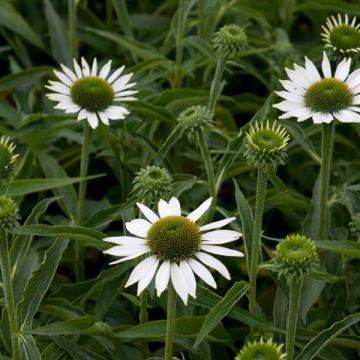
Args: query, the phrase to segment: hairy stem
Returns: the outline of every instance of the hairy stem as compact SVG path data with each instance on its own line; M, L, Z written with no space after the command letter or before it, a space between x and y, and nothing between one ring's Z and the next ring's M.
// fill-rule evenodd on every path
M177 296L172 284L169 284L168 289L167 315L166 333L165 346L164 360L172 360L173 346L173 342L175 327L176 305L176 298Z

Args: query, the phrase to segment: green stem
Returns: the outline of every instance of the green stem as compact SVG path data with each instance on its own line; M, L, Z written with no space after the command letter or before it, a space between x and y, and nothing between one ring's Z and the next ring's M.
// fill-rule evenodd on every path
M177 296L172 284L169 284L168 289L167 315L166 333L165 346L164 360L172 360L173 346L173 341L175 329L176 304L176 298Z
M334 131L334 123L328 124L322 124L322 158L320 176L320 194L319 217L318 240L326 240L328 237L328 230L327 232L328 224L328 194L330 178L330 170L331 164L333 143Z
M77 29L77 13L76 0L68 0L68 24L70 51L72 58L77 58L78 52L78 41L76 29Z
M11 272L10 264L9 259L9 252L7 234L3 229L0 233L0 262L1 270L3 281L3 289L5 300L6 307L8 315L10 325L12 345L12 360L20 360L20 351L18 339L18 331L19 333L16 317L16 312L13 291L12 287Z
M167 156L168 152L172 149L181 137L182 137L183 133L179 126L176 126L170 134L165 140L162 144L160 148L157 152L157 156L154 161L154 165L159 165L163 159Z
M176 51L175 64L175 72L174 85L173 83L174 88L182 86L181 85L181 68L183 56L183 36L185 28L185 1L183 0L179 0L178 15L178 27L175 38Z
M197 4L198 14L198 22L197 33L200 38L202 38L204 37L205 19L205 1L203 0L198 0L198 6Z
M289 286L289 303L287 321L286 344L286 352L287 360L293 360L294 354L294 349L296 334L297 323L298 317L298 312L302 287L303 283L302 279L300 280L296 279L292 279L292 280Z
M258 262L259 257L261 248L261 240L262 220L265 201L266 192L268 175L267 174L267 169L259 167L258 169L256 203L255 215L252 244L251 251L250 265L249 278L249 310L252 315L256 315L256 282Z
M223 75L225 67L226 62L226 58L218 58L214 77L211 85L210 92L208 107L212 114L213 112L214 114L217 100L220 95L221 91L220 86L221 88L221 82Z
M83 131L83 144L81 153L80 172L80 177L84 178L87 176L88 172L89 157L92 131L86 120L83 121L84 126ZM84 180L79 183L78 205L76 222L80 227L84 222L86 191L87 182ZM83 254L79 242L75 241L75 272L77 281L81 281L84 276Z

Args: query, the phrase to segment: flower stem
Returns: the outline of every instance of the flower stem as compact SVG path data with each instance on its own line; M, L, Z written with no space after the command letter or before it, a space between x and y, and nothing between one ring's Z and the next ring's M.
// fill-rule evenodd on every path
M174 88L182 86L181 85L181 67L183 56L183 37L184 33L186 16L185 11L185 1L183 0L179 0L178 15L178 26L175 39L176 50L175 63L175 69Z
M78 42L76 30L77 26L77 13L76 0L68 0L68 27L69 35L70 51L72 58L77 58L78 50Z
M267 169L259 167L258 169L256 203L255 215L252 244L251 251L250 265L249 278L249 310L252 315L256 315L256 282L258 262L259 257L261 248L261 238L262 220L265 200L267 184L268 175L267 174Z
M89 156L91 140L92 132L90 127L86 121L83 121L84 126L83 131L83 144L81 153L80 172L80 177L84 178L88 175L88 170ZM85 209L85 205L86 187L87 183L85 179L79 183L78 205L77 212L77 219L76 223L80 226L83 225L84 219ZM81 281L84 276L83 254L79 242L75 242L75 273L77 281Z
M201 38L205 37L204 36L205 20L205 1L203 0L198 0L197 8L198 12L198 18L197 35Z
M173 341L175 328L176 304L176 298L177 296L174 288L172 284L170 282L168 289L167 315L166 336L165 343L165 347L164 360L172 360L173 345Z
M303 281L302 279L292 279L289 286L289 303L287 321L286 344L286 352L287 360L293 360L294 354L294 349L296 334L297 323L298 317L298 312Z
M3 287L5 302L9 320L11 333L12 347L12 360L20 360L20 351L18 339L18 327L16 318L16 314L15 305L12 286L11 276L11 272L9 258L9 253L7 232L3 230L0 233L0 262L1 270L3 281Z
M332 123L328 124L322 124L322 157L320 177L320 193L319 216L318 240L326 240L328 237L327 224L328 226L328 194L330 178L330 170L332 155L333 141L334 133L334 129L335 125Z
M208 107L212 114L215 112L215 108L216 102L221 93L221 82L225 67L226 62L226 58L218 58L214 77L211 85L210 92Z

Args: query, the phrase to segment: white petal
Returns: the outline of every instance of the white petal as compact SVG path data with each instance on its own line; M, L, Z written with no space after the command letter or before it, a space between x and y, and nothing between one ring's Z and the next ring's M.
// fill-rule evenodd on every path
M97 114L92 112L88 112L88 116L87 119L89 124L92 129L95 129L98 125L98 119Z
M206 225L200 227L200 231L206 231L208 230L220 228L236 220L236 217L230 217L232 218L225 219L218 221L210 223Z
M332 76L331 71L331 67L330 62L326 54L326 52L323 52L322 69L323 73L325 78L331 78Z
M170 277L170 261L166 260L160 266L157 273L155 280L155 284L157 292L157 294L159 297L162 293L167 287Z
M205 201L197 208L193 211L187 215L187 218L192 221L195 222L208 210L210 206L213 199L212 196Z
M77 79L77 78L73 71L72 71L67 67L64 65L62 64L60 65L62 69L67 76L69 78L73 81L76 81Z
M82 57L81 60L82 68L82 72L84 76L85 77L90 76L90 68L86 60Z
M346 82L352 90L360 84L360 69L356 69L358 70L353 71L349 76L346 81Z
M281 102L273 105L273 107L274 107L282 111L288 112L289 111L293 111L304 107L304 104L299 102L295 102L287 100L285 100Z
M74 104L70 105L65 109L66 114L67 113L75 113L80 111L81 109L78 105Z
M106 125L109 125L109 120L105 114L104 112L98 112L98 115L102 123Z
M120 245L142 245L146 244L146 240L139 238L128 236L121 236L115 237L117 236L113 237L108 237L103 239L103 241L113 243Z
M236 231L228 230L217 230L209 232L208 232L201 235L201 239L203 240L203 244L222 244L234 241L238 239L242 234Z
M50 93L52 94L46 94L46 95L50 100L57 101L70 101L71 103L71 97L67 95L63 94L56 94Z
M319 112L313 115L313 119L314 123L318 124L325 123L330 123L333 119L333 115L330 113L325 113Z
M75 105L68 101L61 101L55 106L53 107L56 109L61 109L66 111L67 113L72 112L76 113L79 110L73 111L68 111L72 109L77 109L73 107Z
M107 254L120 257L133 255L143 251L149 251L148 247L145 245L139 245L133 244L135 245L126 245L128 246L123 245L115 246L103 251L104 254Z
M60 81L66 85L70 86L68 87L72 86L73 82L74 81L72 81L64 74L63 73L56 70L54 70L55 75L57 76Z
M98 59L94 58L91 70L91 76L96 76L97 74L97 60Z
M115 96L114 101L119 102L130 101L134 101L138 100L137 98L133 97L116 97Z
M188 259L188 262L190 266L194 272L196 274L207 284L212 287L215 288L217 287L216 283L213 277L207 268L195 259Z
M177 198L173 197L172 197L169 202L168 205L169 205L171 209L172 215L181 216L181 207L179 202Z
M347 59L343 59L337 67L334 77L340 80L344 81L348 75L349 73L351 62L351 58Z
M83 77L83 75L81 69L81 68L75 59L73 61L75 73L76 73L78 79Z
M140 203L136 203L136 204L141 211L148 220L152 223L153 223L159 220L158 214L157 216L151 209L144 205Z
M292 81L296 83L298 87L300 86L305 89L306 89L311 85L309 82L309 80L305 77L303 73L296 70L293 70L285 68L287 74Z
M129 278L125 286L126 287L130 286L140 280L140 279L148 270L152 265L159 261L157 257L153 255L143 260L135 267L131 273Z
M229 280L231 279L230 274L229 272L223 263L214 257L210 255L203 252L198 252L196 255L200 261L201 261L206 265L216 270L224 277Z
M115 92L118 92L122 90L124 85L126 85L129 81L133 75L131 72L130 74L129 74L122 76L112 84L112 86Z
M115 97L118 98L124 97L126 96L133 95L139 92L136 90L128 90L126 91L120 91L115 93Z
M89 114L89 112L85 109L83 109L79 112L78 117L78 121L88 118Z
M102 68L98 76L104 79L106 79L106 78L108 75L111 69L111 64L112 60L109 60Z
M155 274L158 267L159 261L159 259L157 259L155 263L150 266L140 279L138 283L137 296L139 296L144 289L148 286L154 277Z
M114 106L110 106L107 110L106 108L105 114L108 118L114 120L119 119L123 119L125 115L129 113L127 109L123 107L112 105Z
M108 81L110 84L118 78L118 77L123 71L125 67L126 66L123 66L119 68L120 69L115 70L113 74L108 78Z
M356 105L360 104L360 95L355 95L357 96L354 96L352 101L352 105Z
M181 271L183 275L186 280L188 288L189 295L190 295L194 298L196 298L196 280L193 271L190 266L186 260L184 260L180 262L179 266Z
M215 254L225 256L231 256L242 257L245 255L244 254L238 251L219 246L213 245L208 245L202 244L201 247L202 250Z
M306 91L304 88L300 87L296 84L293 82L289 80L280 80L280 82L284 88L287 91L297 95L304 95Z
M152 225L151 223L144 219L136 219L125 223L125 225L127 230L132 234L138 236L142 238L146 238L148 230L149 230Z
M160 200L158 203L158 211L160 218L163 218L168 216L177 215L173 213L173 209L172 208L167 202L162 199L160 199Z
M316 67L312 61L310 61L306 56L305 58L305 66L307 70L311 75L314 82L320 80L321 78L319 73Z
M302 102L303 100L303 96L295 94L285 91L275 91L276 94L281 97L287 100L297 102Z
M122 258L111 262L110 261L109 265L113 265L130 260L131 260L140 256L144 254L150 252L149 251L145 251L144 249L144 251L125 257Z
M360 115L350 110L344 109L333 113L334 117L341 122L346 123L350 123L354 122L356 123L360 122Z
M171 265L171 281L175 290L180 297L183 301L185 305L187 305L188 295L188 289L186 281L178 265L174 262L172 262Z
M314 82L314 80L312 77L311 73L306 70L306 68L304 68L296 64L294 64L294 71L302 77L303 81L306 81L306 87L307 87L311 86Z
M57 84L49 86L48 85L45 87L55 92L60 92L58 93L64 94L70 96L70 88L63 84L59 82L52 82Z

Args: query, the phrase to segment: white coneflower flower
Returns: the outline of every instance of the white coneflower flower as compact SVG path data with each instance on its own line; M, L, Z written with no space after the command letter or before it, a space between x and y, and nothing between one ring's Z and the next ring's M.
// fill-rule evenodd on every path
M297 118L297 121L303 121L312 117L314 123L330 123L335 118L341 122L360 122L360 106L360 69L356 70L349 74L350 71L351 59L344 59L339 63L333 76L329 59L324 51L322 66L322 70L324 77L321 77L313 62L305 57L305 67L294 65L294 70L286 69L288 75L291 80L279 80L286 91L277 91L276 93L286 100L272 106L286 112L279 119L285 119L293 117Z
M120 76L124 70L125 66L120 67L110 75L111 65L111 60L106 63L98 73L97 59L95 57L91 68L83 57L80 66L74 58L73 62L74 66L74 72L61 63L62 72L54 70L54 72L60 81L49 81L50 85L46 87L55 92L47 95L49 99L59 103L54 108L65 110L66 113L78 113L77 117L78 121L86 119L92 128L96 128L100 119L105 125L109 125L109 120L117 120L124 119L129 112L125 107L116 104L125 101L131 101L137 99L131 96L138 92L130 89L137 83L129 83L133 73Z
M166 289L170 280L174 288L185 304L187 304L188 296L196 297L196 285L195 274L210 286L216 288L215 280L204 264L216 270L227 279L230 279L230 275L226 267L217 259L210 254L229 256L244 256L241 252L224 247L219 245L235 241L242 235L238 232L229 230L217 230L235 220L234 217L214 222L200 227L195 222L207 211L213 198L208 199L197 208L186 216L181 216L181 207L179 201L173 197L168 203L161 199L158 204L158 215L146 206L137 202L137 205L147 219L136 219L126 223L127 230L136 237L130 236L110 237L103 240L117 245L103 252L121 258L109 264L115 264L135 258L145 254L149 255L134 268L125 286L129 286L138 282L138 295L148 286L154 277L158 297Z
M356 17L353 18L350 24L349 18L346 13L344 21L339 13L337 17L337 20L335 16L332 16L326 19L326 25L322 25L323 33L321 34L324 42L325 42L325 47L340 53L344 55L349 55L352 53L356 53L360 52L360 24L356 24Z

